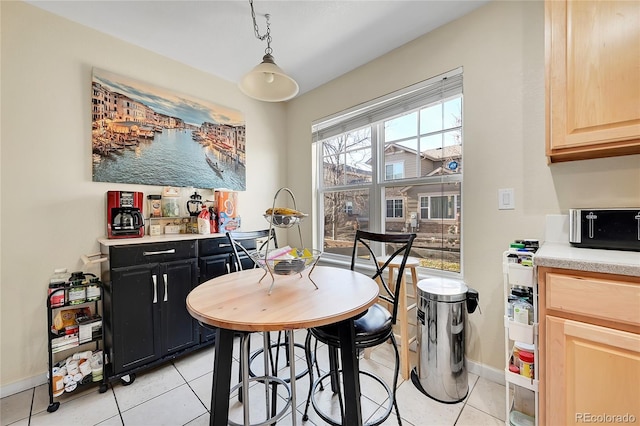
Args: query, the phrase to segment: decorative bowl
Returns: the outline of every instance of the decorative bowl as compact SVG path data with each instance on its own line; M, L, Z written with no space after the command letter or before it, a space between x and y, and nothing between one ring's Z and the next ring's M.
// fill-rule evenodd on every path
M294 249L287 252L280 249L269 250L268 255L263 251L258 251L251 253L251 257L259 266L275 275L290 275L303 272L306 269L313 266L319 259L322 253L320 250L310 249ZM295 251L295 255L290 254Z
M277 227L284 228L288 228L298 224L305 217L309 215L301 213L300 214L294 215L269 214L264 214L265 219L272 224Z

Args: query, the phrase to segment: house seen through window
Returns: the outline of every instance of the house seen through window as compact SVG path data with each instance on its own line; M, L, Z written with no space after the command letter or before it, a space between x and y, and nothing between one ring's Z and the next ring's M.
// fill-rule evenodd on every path
M316 229L325 257L350 256L356 229L390 233L417 233L411 256L418 258L423 268L461 273L461 213L462 197L461 188L463 172L462 141L463 118L462 113L462 73L460 69L418 84L397 93L314 124L313 131L317 154L318 207Z

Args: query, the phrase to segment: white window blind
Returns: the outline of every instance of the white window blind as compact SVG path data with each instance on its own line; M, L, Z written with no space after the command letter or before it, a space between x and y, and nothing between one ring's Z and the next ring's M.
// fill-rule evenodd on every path
M451 71L385 96L323 119L315 123L312 128L314 141L322 140L389 118L434 102L462 94L462 67Z

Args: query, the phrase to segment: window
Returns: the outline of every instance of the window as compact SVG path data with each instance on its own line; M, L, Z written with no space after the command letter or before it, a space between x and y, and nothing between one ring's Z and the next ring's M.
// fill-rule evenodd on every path
M385 180L389 180L400 179L404 177L404 163L389 163L391 164L386 164L385 169Z
M386 218L404 218L403 209L403 199L386 199Z
M461 273L461 216L463 163L462 152L462 73L459 69L315 123L312 130L317 151L318 203L316 234L321 243L326 258L339 258L351 255L354 234L357 228L374 232L413 232L417 234L411 255L420 259L420 265L425 268Z
M353 204L351 201L347 201L345 204L345 210L347 215L349 216L353 215Z
M444 195L440 196L420 196L421 218L430 219L455 219L458 212L458 208L457 195Z

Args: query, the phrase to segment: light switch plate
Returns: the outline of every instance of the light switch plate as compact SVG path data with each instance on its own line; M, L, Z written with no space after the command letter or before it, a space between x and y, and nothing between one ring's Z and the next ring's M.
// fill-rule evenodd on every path
M514 188L505 188L503 189L498 189L498 210L506 210L515 209Z

